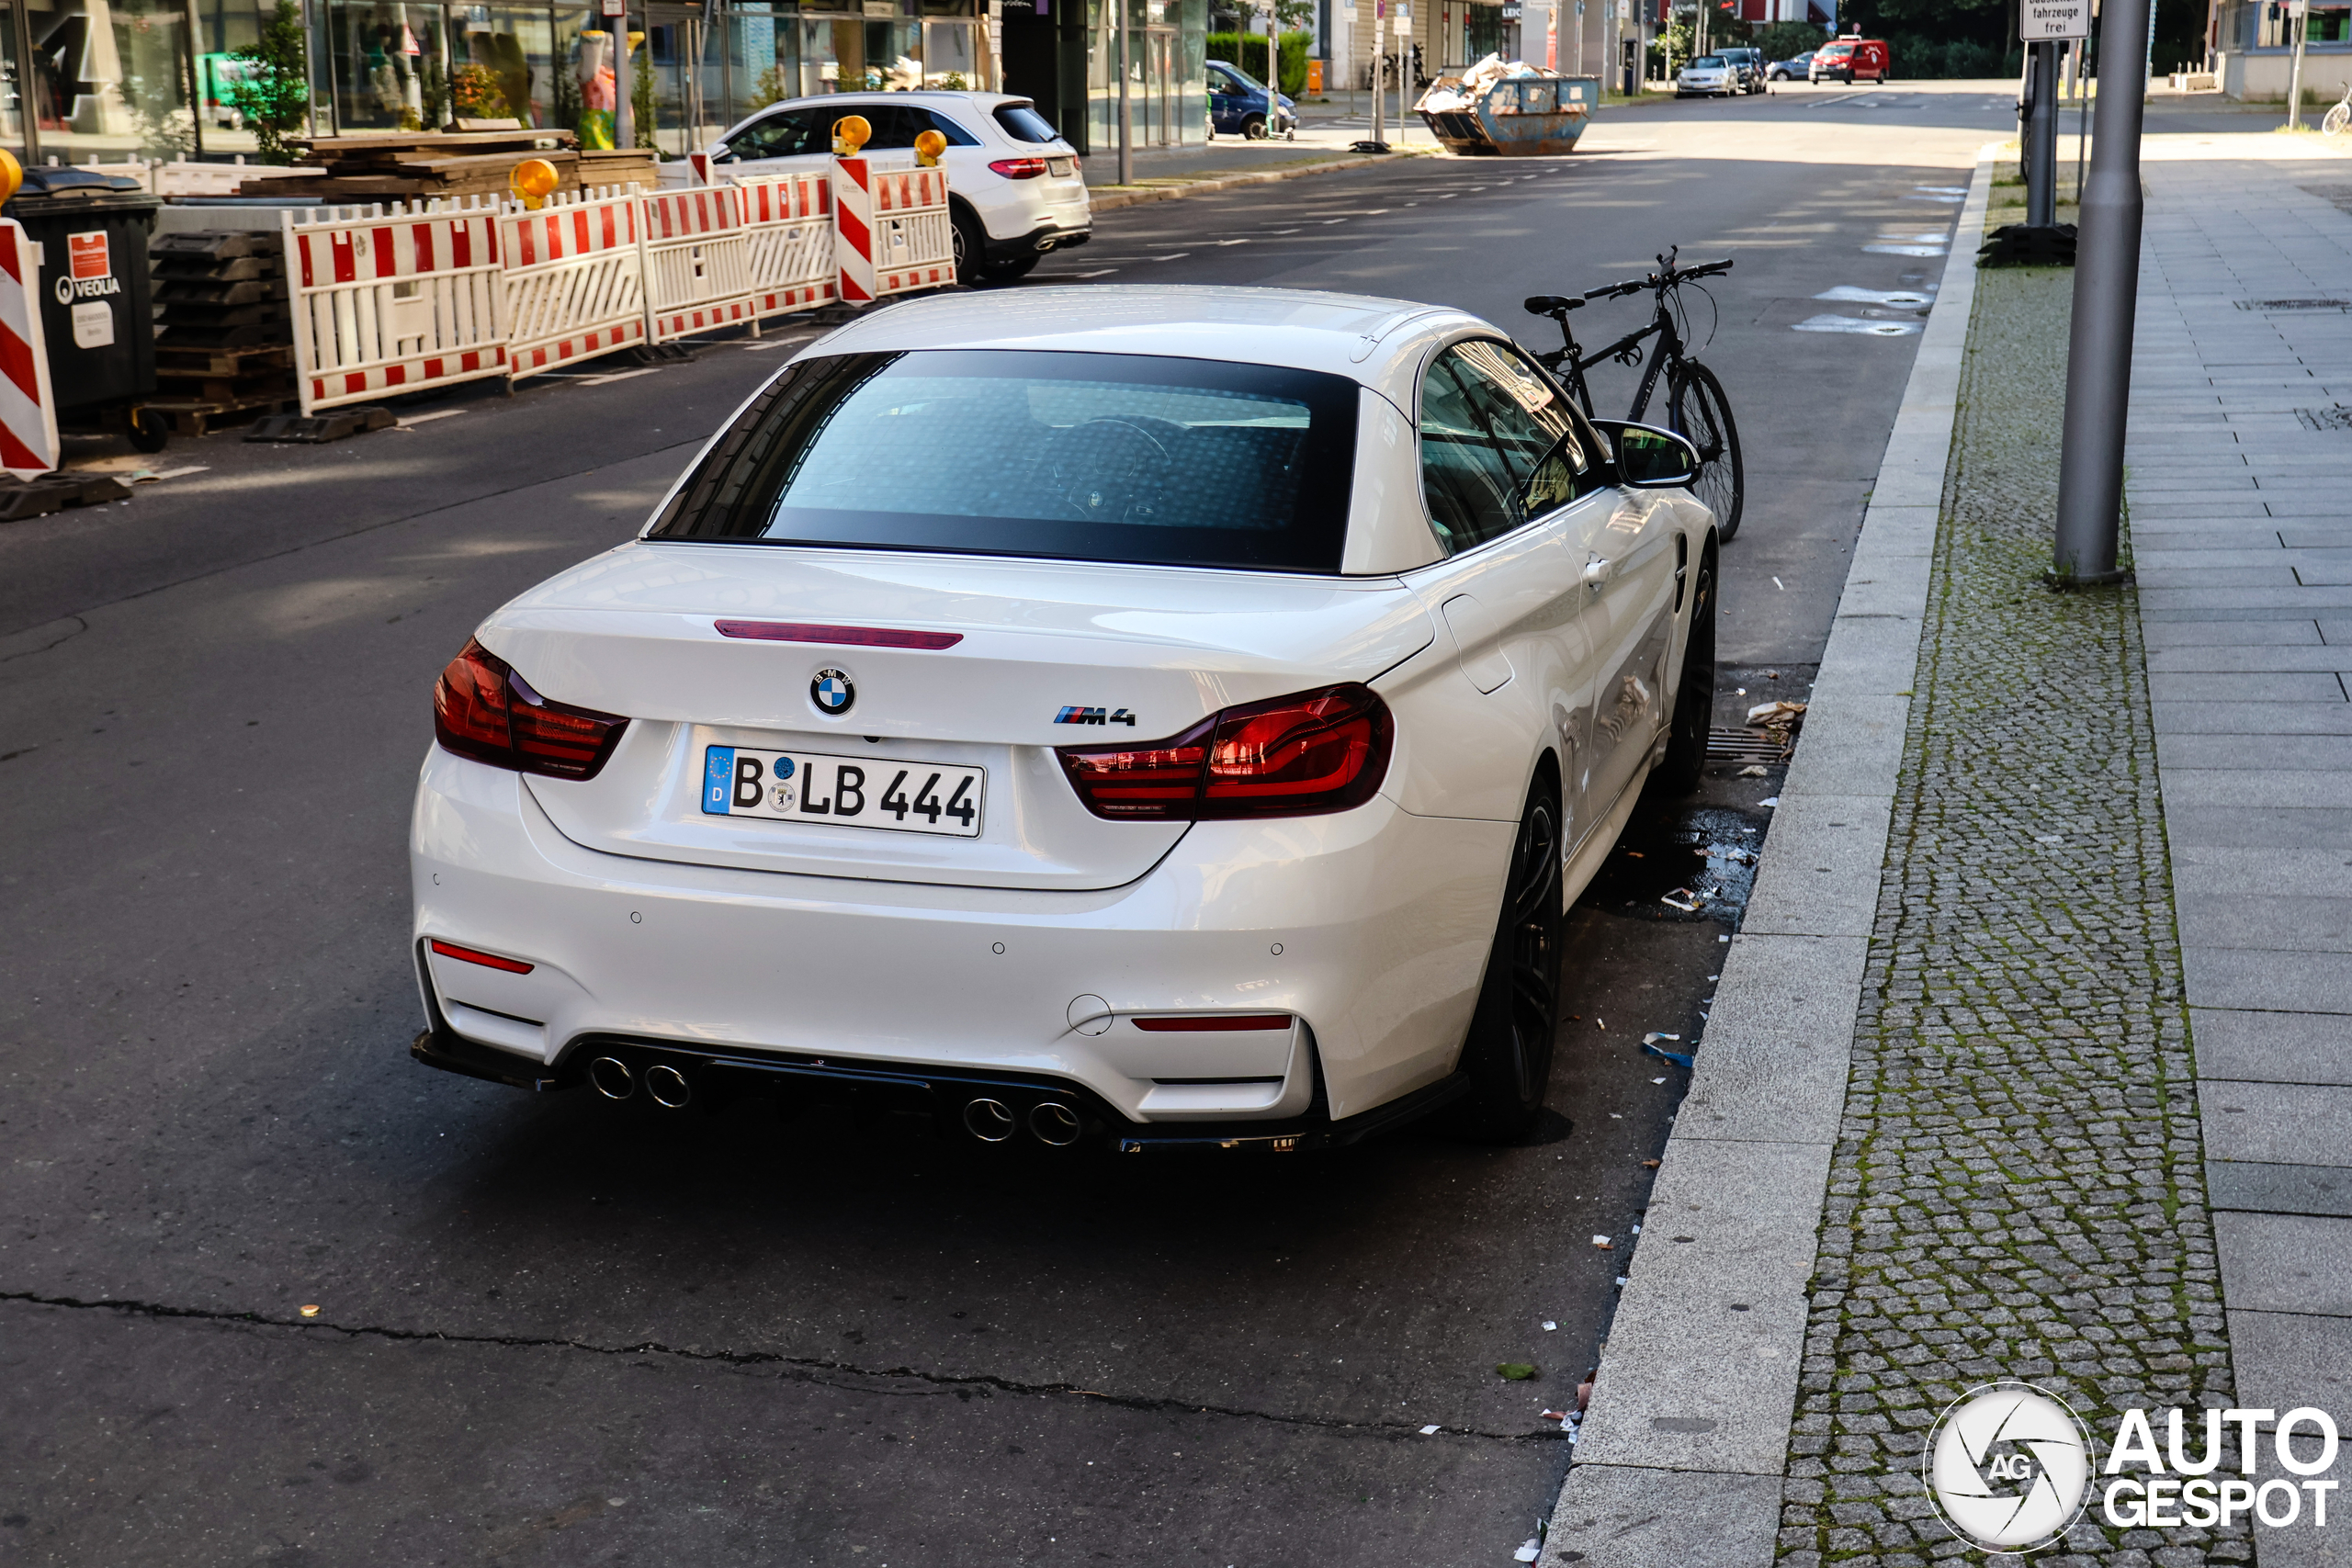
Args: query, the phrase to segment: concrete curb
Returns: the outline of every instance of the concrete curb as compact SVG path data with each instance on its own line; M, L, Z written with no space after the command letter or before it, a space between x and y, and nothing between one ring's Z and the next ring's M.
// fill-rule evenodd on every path
M1989 201L1993 161L1981 156L1865 514L1804 729L1758 866L1754 897L1725 957L1692 1083L1668 1144L1573 1460L1547 1531L1544 1568L1769 1568L1775 1555L1784 1473L1805 1342L1812 1273L1907 725L1975 282L1974 252Z
M1296 167L1244 175L1222 175L1190 181L1172 176L1169 184L1130 187L1089 187L1091 211L1099 212L1145 203L1227 190L1254 185L1273 183L1306 175L1379 164L1392 164L1403 158L1423 158L1436 156L1436 150L1399 149L1385 154L1365 154L1337 158Z

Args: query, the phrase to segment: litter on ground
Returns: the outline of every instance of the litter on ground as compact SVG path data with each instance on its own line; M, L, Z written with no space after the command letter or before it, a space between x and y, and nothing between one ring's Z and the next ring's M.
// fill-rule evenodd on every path
M1420 1435L1435 1435L1442 1429L1438 1424L1424 1425L1419 1430Z
M1537 1377L1539 1369L1535 1365L1528 1363L1503 1362L1496 1364L1495 1371L1498 1375L1508 1381L1528 1381Z

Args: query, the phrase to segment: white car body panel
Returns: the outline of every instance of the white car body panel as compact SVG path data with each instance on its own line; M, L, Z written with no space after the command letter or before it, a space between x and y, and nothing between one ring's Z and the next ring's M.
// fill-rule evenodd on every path
M478 637L547 696L631 720L602 773L582 782L523 775L434 750L421 775L411 838L415 934L429 1008L465 1040L549 1065L590 1033L730 1051L820 1054L829 1061L1025 1073L1080 1085L1132 1122L1276 1122L1301 1115L1318 1079L1332 1119L1367 1111L1452 1074L1483 976L1515 826L1540 763L1558 761L1572 902L1663 748L1686 625L1679 578L1707 547L1713 520L1685 491L1603 488L1463 555L1442 559L1420 490L1418 379L1439 348L1497 331L1458 311L1330 294L1188 288L1037 290L912 301L864 317L803 350L800 356L952 346L1169 355L1321 369L1362 387L1343 572L1316 575L681 540L631 542L561 573L493 613ZM1249 821L1106 821L1090 813L1063 777L1054 747L1167 738L1226 706L1348 681L1369 683L1394 716L1394 753L1377 795L1348 811ZM967 840L699 814L692 796L705 744L960 762L989 771L982 833ZM956 631L947 650L737 640L717 633L721 617ZM1286 1012L1295 1027L1208 1033L1141 1032L1135 1016L1185 1011ZM807 696L814 670L852 671L861 696L847 716L823 718ZM1055 723L1070 704L1126 706L1138 724L1115 734ZM433 939L532 964L526 976L428 953Z

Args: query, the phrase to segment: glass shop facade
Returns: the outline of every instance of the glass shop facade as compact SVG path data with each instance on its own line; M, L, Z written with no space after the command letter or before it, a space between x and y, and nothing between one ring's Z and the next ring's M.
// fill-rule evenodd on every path
M1137 147L1197 145L1205 138L1205 0L628 0L639 123L663 157L683 157L767 103L849 90L991 89L1032 96L1081 152L1115 148L1121 52L1116 4L1128 6L1127 96ZM257 141L232 104L238 51L257 45L272 0L0 0L0 144L62 161L254 155ZM458 118L518 120L527 127L574 130L588 146L611 145L615 19L590 3L459 5L394 0L303 0L317 135L437 128Z

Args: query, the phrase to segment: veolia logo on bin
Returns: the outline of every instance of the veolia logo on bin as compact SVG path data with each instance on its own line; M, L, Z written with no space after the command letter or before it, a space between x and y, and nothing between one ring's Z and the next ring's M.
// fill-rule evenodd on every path
M109 346L115 342L113 307L98 300L121 293L121 285L111 270L107 231L103 230L66 235L68 267L56 280L54 292L60 303L70 305L74 345L85 349Z

